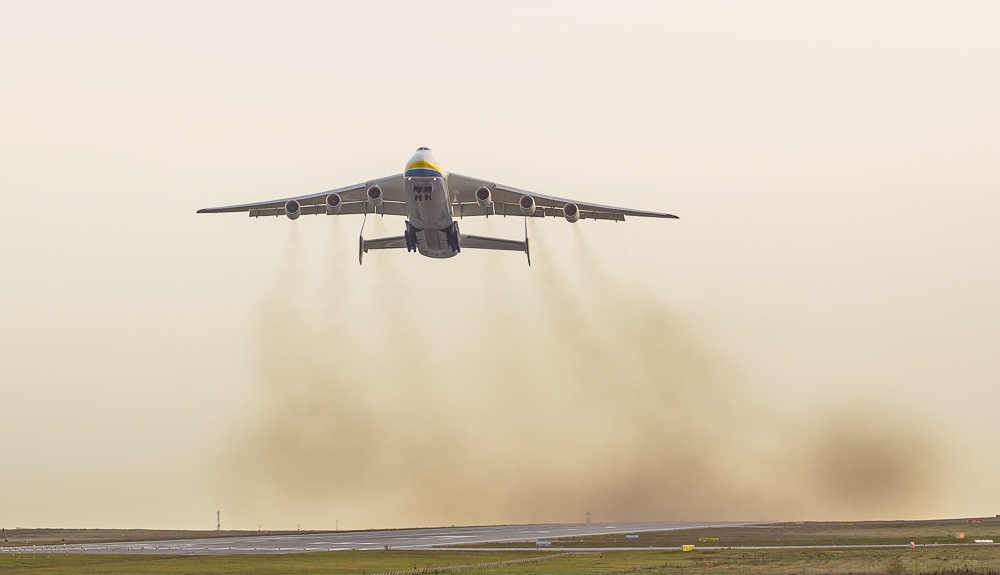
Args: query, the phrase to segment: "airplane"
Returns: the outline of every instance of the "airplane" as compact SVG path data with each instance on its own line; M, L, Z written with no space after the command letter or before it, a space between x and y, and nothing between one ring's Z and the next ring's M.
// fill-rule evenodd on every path
M403 216L407 218L403 235L365 240L363 222L360 236L359 264L369 250L405 248L430 258L449 258L459 254L462 248L525 252L530 267L530 256L527 232L527 217L562 217L573 224L581 219L624 221L626 216L679 219L672 214L615 207L582 202L534 193L489 181L443 171L429 148L421 147L408 161L403 173L350 186L303 196L245 204L201 209L196 213L248 212L250 217L285 215L293 221L303 214L345 215L350 214L372 214ZM521 241L460 233L457 218L492 215L525 217L525 239Z

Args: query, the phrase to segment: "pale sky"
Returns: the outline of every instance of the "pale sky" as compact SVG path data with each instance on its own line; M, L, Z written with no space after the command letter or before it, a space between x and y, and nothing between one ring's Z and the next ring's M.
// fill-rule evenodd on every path
M847 519L993 515L999 512L1000 385L1000 105L1000 6L992 2L518 3L6 2L0 3L0 194L9 210L0 231L0 526L213 528L217 509L227 528L346 528L540 521L651 519ZM307 194L397 173L417 146L430 146L445 169L551 195L678 214L680 221L532 222L533 268L518 254L472 252L439 262L400 251L372 253L356 265L359 216L250 219L242 215L194 215L198 208ZM894 501L810 491L803 466L824 439L800 450L786 432L822 419L851 439L914 453L912 494ZM704 503L711 493L676 506L695 473L669 445L691 446L729 506ZM520 238L523 220L462 221L462 231ZM653 380L674 368L688 387L674 395ZM400 234L401 217L367 225L366 236ZM646 311L673 327L641 331ZM703 422L678 423L689 401ZM743 422L708 442L719 421ZM839 456L817 462L815 469L841 468Z

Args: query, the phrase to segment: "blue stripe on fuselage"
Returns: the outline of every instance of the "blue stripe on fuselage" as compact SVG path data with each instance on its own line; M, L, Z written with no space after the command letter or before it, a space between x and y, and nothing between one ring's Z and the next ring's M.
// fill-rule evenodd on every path
M406 177L444 177L442 173L436 170L424 168L415 168L406 171L404 175Z

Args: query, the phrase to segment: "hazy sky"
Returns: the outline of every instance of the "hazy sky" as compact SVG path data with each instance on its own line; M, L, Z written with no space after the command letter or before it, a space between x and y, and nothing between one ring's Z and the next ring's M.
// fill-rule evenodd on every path
M999 512L1000 385L1000 105L1000 6L993 2L517 3L4 2L0 3L0 191L8 214L0 228L0 526L213 528L217 509L228 528L360 527L538 521L654 519L794 519L992 515ZM430 146L446 169L552 195L679 214L680 221L532 222L533 268L518 254L465 252L444 262L399 252L369 253L362 268L355 262L359 216L250 219L242 215L196 215L197 208L312 193L399 172L417 146ZM852 468L845 484L865 484L867 446L913 456L892 468L920 478L880 490L815 488L813 474ZM463 231L519 238L522 220L462 221ZM401 233L402 218L370 222L365 235ZM797 432L820 420L832 422L801 446ZM685 492L706 476L719 492Z

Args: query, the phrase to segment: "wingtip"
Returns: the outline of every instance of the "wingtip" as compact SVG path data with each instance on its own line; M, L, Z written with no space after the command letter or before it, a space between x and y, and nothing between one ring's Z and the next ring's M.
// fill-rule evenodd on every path
M204 208L202 209L198 209L196 213L208 213L208 208Z

